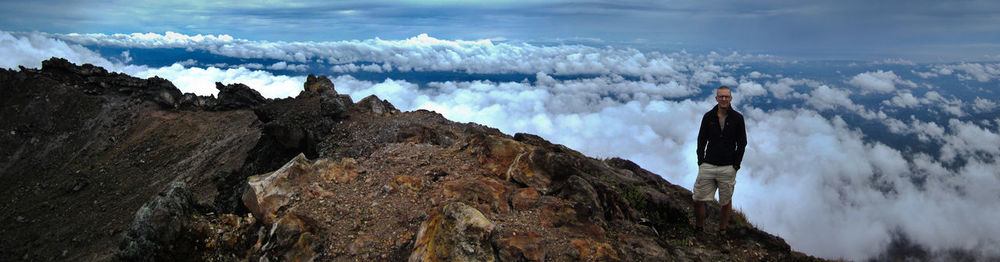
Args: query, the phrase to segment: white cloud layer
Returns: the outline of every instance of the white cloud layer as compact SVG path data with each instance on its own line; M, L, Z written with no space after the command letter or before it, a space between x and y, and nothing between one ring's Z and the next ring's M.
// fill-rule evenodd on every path
M277 70L302 71L307 71L309 67L307 65L301 64L293 64L287 63L283 61L279 61L267 67L267 69L273 70Z
M281 75L276 76L268 72L259 70L252 70L245 67L222 69L214 67L203 68L193 67L186 67L178 63L170 66L135 72L134 76L144 78L158 76L169 80L183 92L201 95L214 95L218 93L214 82L220 82L224 84L242 83L252 87L265 97L272 98L283 98L296 95L302 90L305 77L292 77Z
M868 110L849 99L852 91L811 80L777 77L777 81L757 82L766 76L759 72L739 81L733 93L748 98L800 99L816 110L804 108L764 110L750 104L734 103L746 116L749 141L745 161L738 177L734 203L756 226L784 237L794 249L822 257L864 260L884 251L896 231L933 252L961 249L980 255L1000 256L1000 225L991 219L1000 216L1000 205L995 205L1000 189L1000 119L991 128L955 119L943 123L925 122L912 118L904 122ZM667 59L634 58L634 62L599 69L607 55L642 54L628 50L582 48L594 52L570 56L560 51L569 47L498 46L488 42L446 41L420 37L398 42L378 40L326 43L331 46L350 45L362 51L346 51L344 59L358 61L371 46L380 46L394 52L417 50L434 62L386 59L369 67L434 68L430 64L456 67L480 68L478 64L445 58L448 52L464 58L471 52L474 57L508 56L525 58L524 73L536 74L536 82L433 82L423 87L401 80L370 82L344 75L333 78L338 92L348 94L356 100L373 93L404 110L426 109L437 111L453 121L483 123L508 133L525 132L537 134L595 157L625 157L679 185L690 187L695 180L695 136L701 115L715 104L710 96L683 99L700 93L692 83L737 81L721 65L689 58ZM30 66L61 51L78 63L88 61L142 77L157 75L168 79L187 93L214 94L214 82L244 82L269 98L296 95L305 79L278 75L243 67L224 69L190 67L196 60L159 68L117 65L83 47L36 35L14 36L0 31L0 51L5 55L0 62L5 67ZM921 141L942 145L937 156L902 152L878 142L865 142L865 135L837 116L825 117L816 112L843 109L884 121L893 133L918 135ZM934 91L918 97L899 89L912 86L891 72L876 71L857 75L849 81L869 92L898 93L885 103L906 108L932 104L948 100ZM229 37L169 35L75 36L96 41L121 41L128 46L203 48L210 43L250 42ZM290 49L256 49L218 44L212 52L245 52L249 55L289 56ZM600 76L563 80L553 78L554 73L593 71ZM314 54L343 49L333 48L312 53L292 53L289 57L298 62L320 58ZM553 52L546 59L570 62L561 66L547 62L534 65L535 53ZM676 70L628 79L622 76L655 68ZM996 107L992 100L975 100L976 108ZM967 71L943 68L937 74L961 72ZM482 59L487 66L505 60ZM501 68L523 70L501 63ZM421 46L415 50L403 45Z
M959 117L967 115L962 108L967 106L962 100L955 98L950 99L946 98L936 91L929 91L925 93L923 97L914 96L910 90L904 91L897 91L896 95L889 99L881 102L885 105L908 109L916 108L926 106L938 107L942 112ZM973 109L982 112L992 110L990 106L991 101L977 97L973 105Z
M928 75L929 76L948 75L956 74L957 78L962 81L971 80L975 80L979 82L988 82L995 79L1000 79L1000 64L976 63L959 63L961 64L945 65L936 65Z
M741 55L737 53L722 55L713 52L704 56L696 56L686 53L663 54L656 52L642 52L635 49L601 48L579 45L538 46L525 43L495 43L490 40L465 41L461 40L442 40L423 34L403 40L392 40L372 39L360 41L306 42L280 42L256 41L234 38L227 35L198 35L192 36L171 32L163 34L151 33L116 34L45 34L52 37L85 45L112 46L130 48L185 48L191 50L203 50L211 53L235 58L272 59L298 63L323 62L329 63L333 72L345 73L361 71L380 72L392 70L407 71L456 71L485 74L510 73L534 74L540 72L552 75L618 75L642 78L647 81L662 83L674 82L686 86L704 85L711 81L720 81L736 85L735 78L720 75L721 68L713 62L722 62L776 59L769 56Z
M20 65L30 68L41 68L41 61L54 57L61 57L76 63L88 63L104 67L113 67L113 63L102 57L97 53L79 45L73 44L67 44L66 42L49 38L36 34L31 34L20 36L16 36L4 31L0 31L0 49L3 55L0 58L0 67L15 69Z
M879 70L875 72L867 72L859 74L850 79L848 83L861 88L864 92L887 93L896 90L896 84L904 85L912 88L918 86L913 82L904 80L892 71L885 71Z
M305 77L276 76L266 71L250 69L263 69L263 65L255 63L244 64L236 67L223 70L215 67L201 68L187 66L197 64L194 60L181 61L170 66L158 68L151 68L144 66L126 65L109 61L98 53L76 44L68 44L61 40L49 38L36 33L16 36L0 30L0 53L4 54L0 59L0 67L15 69L20 65L30 68L41 68L41 61L54 57L61 57L78 64L88 63L103 67L111 71L123 72L141 78L158 76L169 80L183 92L201 95L213 95L217 93L214 83L221 82L225 84L236 83L243 83L253 87L266 97L279 98L294 96L301 90ZM288 65L280 62L270 67L284 67L288 70L295 70L302 65ZM124 52L122 61L128 61L129 54Z
M978 97L976 97L973 103L973 108L978 112L986 112L991 111L997 108L997 103L993 101L986 99Z

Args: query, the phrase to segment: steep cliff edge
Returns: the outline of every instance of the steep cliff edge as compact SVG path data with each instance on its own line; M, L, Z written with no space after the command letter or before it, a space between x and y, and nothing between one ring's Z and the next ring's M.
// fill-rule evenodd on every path
M691 193L624 159L595 159L529 134L508 135L483 125L452 122L430 111L401 112L373 95L356 102L337 92L328 78L310 76L297 98L265 99L244 84L221 85L218 98L183 94L168 81L159 78L139 79L88 65L78 66L56 58L43 62L42 69L0 70L0 180L0 260L170 260L193 261L267 260L556 261L619 261L815 260L791 250L783 240L753 227L740 215L734 215L729 237L693 233ZM709 204L710 231L719 205Z

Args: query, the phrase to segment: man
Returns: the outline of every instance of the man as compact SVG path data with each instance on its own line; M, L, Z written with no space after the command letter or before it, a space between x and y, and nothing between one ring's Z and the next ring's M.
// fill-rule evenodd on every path
M719 202L722 207L719 225L719 235L725 236L731 210L731 200L734 188L736 172L739 170L747 142L745 126L743 116L731 107L732 96L730 88L721 85L717 90L715 99L718 103L715 107L705 114L701 122L697 140L697 159L699 167L698 177L693 188L693 199L695 203L696 227L696 232L703 232L706 213L705 201L710 201L714 199L715 191L719 190Z

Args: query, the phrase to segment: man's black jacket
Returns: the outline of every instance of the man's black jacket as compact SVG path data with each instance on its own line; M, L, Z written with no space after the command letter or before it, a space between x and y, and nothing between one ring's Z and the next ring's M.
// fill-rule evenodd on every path
M745 125L743 116L739 113L730 107L725 120L725 128L720 130L718 112L718 104L713 109L706 113L703 117L698 135L697 156L698 154L698 164L707 163L715 165L732 165L739 167L742 160L747 142Z

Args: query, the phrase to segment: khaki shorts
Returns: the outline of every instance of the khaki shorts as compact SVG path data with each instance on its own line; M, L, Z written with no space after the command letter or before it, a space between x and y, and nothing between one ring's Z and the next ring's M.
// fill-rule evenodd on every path
M732 165L718 166L706 163L699 165L699 172L693 188L693 200L698 201L709 201L714 200L715 192L717 188L719 192L719 201L720 205L726 205L730 203L733 193L735 182L736 170Z

